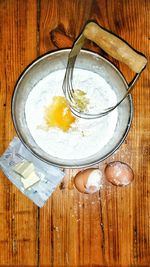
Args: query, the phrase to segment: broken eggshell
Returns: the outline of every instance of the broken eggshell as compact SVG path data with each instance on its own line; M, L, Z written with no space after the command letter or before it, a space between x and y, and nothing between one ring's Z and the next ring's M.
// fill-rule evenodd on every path
M89 194L94 193L100 190L100 188L102 185L102 172L98 169L94 168L91 168L78 172L74 178L74 184L78 191L82 193L86 193Z
M114 185L119 186L126 186L132 182L134 178L134 174L133 171L129 165L125 163L119 161L116 161L108 163L104 171L105 176L108 181Z

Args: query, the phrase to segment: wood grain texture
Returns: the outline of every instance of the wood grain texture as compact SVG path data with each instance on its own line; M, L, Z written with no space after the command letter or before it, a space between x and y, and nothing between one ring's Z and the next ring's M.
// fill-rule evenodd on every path
M76 174L78 170L65 170L66 174L64 181L56 190L43 208L39 210L13 186L1 172L0 177L0 266L39 266L44 267L79 266L142 267L150 267L150 150L150 117L149 64L133 92L134 114L132 126L126 140L116 154L98 166L103 169L106 162L117 159L126 162L133 168L135 176L134 182L130 186L123 188L118 188L105 182L100 192L92 195L85 195L80 193L73 187L71 178ZM149 60L150 52L150 37L149 33L150 23L150 0L144 0L116 0L76 0L72 1L68 0L43 0L39 1L31 0L1 0L0 5L0 47L1 51L0 68L1 85L0 90L0 148L1 154L15 134L11 119L10 104L14 85L20 73L32 60L48 51L56 50L65 47L70 47L88 20L94 20L102 26L119 35L136 49L144 53ZM121 69L128 81L133 77L133 73L122 63L112 60ZM107 55L92 42L87 42L86 48Z
M0 1L0 49L1 53L0 60L0 118L1 125L0 130L0 153L2 154L15 134L11 118L11 98L14 86L18 77L25 67L37 56L36 33L37 22L36 17L36 1L9 1ZM36 250L37 234L36 236L37 219L36 221L37 213L37 208L11 184L5 176L0 171L0 253L0 265L16 266L35 265L37 261ZM30 254L30 258L26 256Z

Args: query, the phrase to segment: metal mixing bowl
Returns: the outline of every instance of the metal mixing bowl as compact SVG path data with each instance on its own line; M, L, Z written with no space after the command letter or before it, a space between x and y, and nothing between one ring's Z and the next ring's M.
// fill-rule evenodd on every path
M89 157L82 159L78 159L74 160L66 159L66 160L56 157L51 156L45 152L37 145L32 136L29 130L26 122L25 111L25 107L26 101L30 92L35 85L42 79L54 71L66 68L68 55L71 49L64 49L60 50L46 54L39 58L28 66L22 74L16 84L14 92L12 99L12 116L14 124L17 134L22 142L26 147L29 150L37 157L43 161L56 166L68 168L78 168L90 166L94 164L104 160L116 151L120 146L123 142L130 128L131 123L133 114L133 108L132 99L130 95L119 105L118 110L118 120L114 134L112 138L102 150L95 154ZM118 99L124 94L128 87L127 83L123 76L117 68L111 63L107 60L101 56L95 53L84 50L82 50L76 62L76 68L88 70L97 73L105 79L111 86L115 92Z

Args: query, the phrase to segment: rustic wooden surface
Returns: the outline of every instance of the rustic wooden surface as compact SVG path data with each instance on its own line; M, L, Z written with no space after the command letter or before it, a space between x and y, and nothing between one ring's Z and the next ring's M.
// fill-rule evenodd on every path
M54 266L101 266L128 267L135 266L139 267L150 266L150 146L150 92L148 76L148 66L133 92L134 110L134 117L131 129L126 140L115 156L108 160L118 159L126 162L133 168L135 175L134 183L124 189L105 184L100 192L93 195L82 195L70 186L70 179L78 170L66 170L66 175L63 186L56 190L43 208L39 209L13 186L0 171L0 266L39 266L43 267ZM127 41L135 48L141 51L148 57L150 53L150 18L150 0L144 0L67 0L25 0L0 0L0 7L0 124L0 153L2 154L15 134L11 118L11 98L15 82L20 74L27 65L38 56L48 51L70 46L80 32L87 20L92 19L119 35ZM127 79L131 79L133 73L125 66L113 61L120 67ZM86 46L94 51L104 53L97 46L90 42Z

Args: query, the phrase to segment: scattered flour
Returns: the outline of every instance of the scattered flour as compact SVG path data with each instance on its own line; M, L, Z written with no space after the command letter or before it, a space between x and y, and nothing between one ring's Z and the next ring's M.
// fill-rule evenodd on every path
M31 91L27 99L25 109L26 121L31 134L39 147L52 156L64 159L82 159L92 155L98 152L106 146L110 139L113 137L118 117L118 113L117 109L106 116L98 119L94 119L90 120L77 118L67 133L58 128L50 128L47 130L41 129L37 126L45 124L44 118L45 108L51 104L53 96L63 96L62 86L65 70L59 70L50 74L36 84ZM97 74L86 70L78 69L74 69L74 88L84 90L87 94L87 96L90 100L91 107L94 107L94 112L100 111L101 108L103 108L114 105L117 101L115 93L104 79Z

